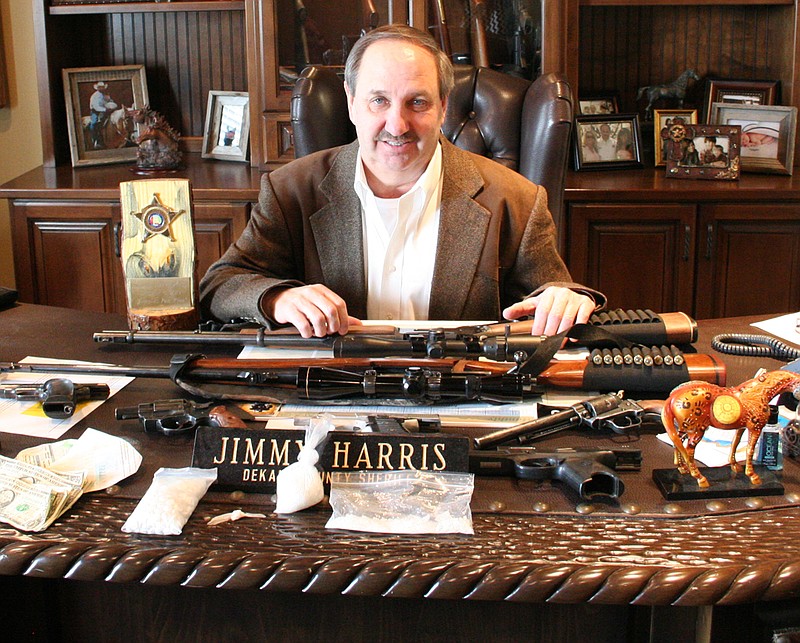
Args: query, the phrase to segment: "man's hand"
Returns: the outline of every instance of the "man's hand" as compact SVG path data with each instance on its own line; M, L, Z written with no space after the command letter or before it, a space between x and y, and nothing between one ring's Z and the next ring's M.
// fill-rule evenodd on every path
M511 320L518 319L524 316L534 315L534 321L531 331L532 335L546 335L551 336L567 330L577 323L586 323L595 309L595 302L589 297L564 287L550 286L537 296L528 298L507 308L503 312L503 318Z
M360 325L361 321L348 315L346 303L342 298L321 283L303 286L292 287L277 291L274 295L266 297L262 304L266 316L281 324L291 324L297 328L303 338L322 337L335 334L346 334L350 325Z

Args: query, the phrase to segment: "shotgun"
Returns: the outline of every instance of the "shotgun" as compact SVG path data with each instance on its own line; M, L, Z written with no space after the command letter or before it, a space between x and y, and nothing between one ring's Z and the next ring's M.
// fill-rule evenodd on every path
M234 399L255 401L322 400L363 398L405 399L426 402L445 400L517 401L539 396L544 386L582 390L643 392L667 394L676 386L690 380L699 380L721 385L725 384L725 366L711 355L688 353L676 362L672 347L648 348L649 364L627 361L605 363L604 359L553 360L537 375L519 372L515 364L448 359L430 360L401 360L356 358L251 360L224 358L210 359L200 355L185 354L173 355L169 366L72 365L0 362L0 372L40 372L81 373L168 378L189 393L205 398ZM655 352L661 359L652 358Z
M548 337L530 335L533 320L475 326L464 326L453 329L414 330L403 333L391 326L374 331L372 326L354 327L358 330L344 335L304 338L295 332L271 331L261 328L232 331L158 331L108 330L94 333L93 338L96 342L106 343L207 344L331 350L334 357L422 357L433 358L448 357L476 359L482 357L498 361L519 361L518 351L530 356ZM573 326L574 331L597 329L620 341L633 342L647 345L684 344L697 341L697 323L683 312L656 314L651 311L617 311L592 315L588 324ZM580 346L582 342L578 341L573 345Z

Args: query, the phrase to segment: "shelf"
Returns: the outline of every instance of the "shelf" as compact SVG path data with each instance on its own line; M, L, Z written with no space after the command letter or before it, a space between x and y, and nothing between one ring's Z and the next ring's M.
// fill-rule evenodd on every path
M570 170L567 175L565 189L566 202L589 201L607 203L611 201L664 202L698 202L731 201L761 204L768 202L798 201L800 197L800 175L792 176L769 174L741 173L739 181L733 181L667 178L663 167L648 167L638 170L612 171L588 171L578 172Z
M49 6L49 15L107 14L112 13L143 13L176 12L244 11L244 0L177 0L164 2L118 2L87 4L74 4Z

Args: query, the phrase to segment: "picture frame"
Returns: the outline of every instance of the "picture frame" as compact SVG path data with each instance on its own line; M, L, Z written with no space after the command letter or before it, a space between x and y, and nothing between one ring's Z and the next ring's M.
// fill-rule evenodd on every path
M738 180L740 172L740 149L741 127L736 126L709 124L685 125L682 138L673 137L669 139L670 147L668 151L666 163L666 178L724 180Z
M249 96L247 92L210 90L208 96L206 119L201 157L227 161L235 161L244 162L248 161L250 123L249 116Z
M666 166L666 147L664 144L670 135L670 130L674 121L683 124L698 124L698 110L694 109L656 109L653 116L654 126L654 163L656 167L662 166Z
M596 92L579 97L577 104L577 113L582 115L605 114L615 114L619 113L619 92L611 90L608 91Z
M774 80L729 80L712 78L707 80L704 99L704 106L702 116L702 123L712 123L711 116L711 106L716 102L734 103L748 105L774 105L780 103L780 81Z
M739 125L742 129L740 154L741 172L770 173L792 175L793 169L798 109L792 106L756 105L743 105L724 103L713 103L711 119L714 124Z
M574 166L576 171L616 169L634 169L642 167L642 153L641 138L638 114L584 115L576 116L573 139L574 149Z
M134 121L136 111L148 106L149 102L144 64L119 66L68 68L62 70L72 165L76 167L128 162L136 161L138 148L137 141L141 126ZM93 105L101 109L92 109Z

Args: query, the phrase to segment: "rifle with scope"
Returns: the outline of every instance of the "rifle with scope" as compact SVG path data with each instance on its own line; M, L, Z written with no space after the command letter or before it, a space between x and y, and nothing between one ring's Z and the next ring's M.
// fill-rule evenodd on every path
M257 401L318 400L365 398L405 399L426 402L445 400L517 401L539 395L544 387L605 391L626 390L632 392L667 393L680 384L692 379L725 385L725 366L711 355L689 353L676 360L674 348L668 347L642 348L650 358L650 365L623 359L621 363L601 359L553 360L537 374L523 373L514 364L448 359L313 359L242 360L227 358L208 359L201 355L174 355L169 366L149 367L15 363L0 363L0 372L64 372L169 378L186 391L203 398L234 399Z

